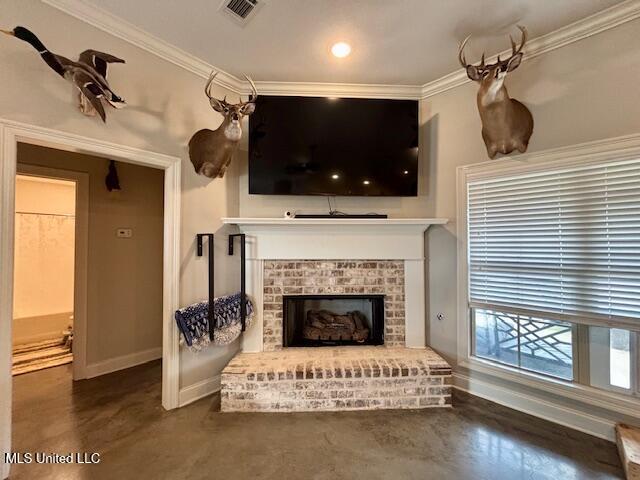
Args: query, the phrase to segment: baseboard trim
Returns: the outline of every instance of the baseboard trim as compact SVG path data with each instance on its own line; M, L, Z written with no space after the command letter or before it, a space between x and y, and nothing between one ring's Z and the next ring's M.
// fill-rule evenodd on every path
M216 375L216 376L199 382L179 390L179 407L183 407L200 399L215 393L221 389L221 375Z
M155 348L117 357L97 363L86 365L84 378L92 378L121 370L162 358L162 348L160 347Z
M453 373L454 388L530 415L585 433L610 441L615 443L615 422L583 412L549 401L538 398L528 394L499 386L458 373Z

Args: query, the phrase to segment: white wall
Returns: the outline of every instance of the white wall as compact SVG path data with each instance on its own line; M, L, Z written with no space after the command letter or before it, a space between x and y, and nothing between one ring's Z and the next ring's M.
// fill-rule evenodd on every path
M73 182L19 175L16 180L15 217L14 289L12 341L14 345L51 339L62 339L62 333L72 322L74 294L75 186Z
M637 85L640 74L640 20L636 20L525 62L507 80L510 95L524 102L533 113L535 125L529 151L533 152L640 132L640 95ZM488 160L480 133L480 124L475 105L476 85L470 83L423 101L422 108L424 123L423 138L432 139L425 162L430 176L424 215L450 217L453 221L445 227L434 227L428 232L429 278L429 311L428 338L431 345L455 366L457 353L456 270L456 167ZM465 389L477 382L478 394L488 394L491 398L593 433L613 437L612 423L622 421L637 424L637 419L626 418L621 414L574 402L543 392L460 368L455 368L462 376ZM438 322L436 315L444 312L444 320Z
M558 49L523 63L506 81L511 96L524 102L534 114L535 126L529 149L532 152L640 132L640 20L635 20L610 30ZM456 167L488 160L480 132L481 125L476 106L477 85L472 82L421 101L420 177L418 198L337 198L339 209L351 213L375 211L397 217L446 217L452 220L448 225L431 227L427 233L428 277L428 343L455 366L457 360L456 275ZM285 209L326 212L326 199L314 197L280 197L247 195L246 157L240 179L240 214L247 217L280 216ZM511 384L506 388L523 392L524 388ZM436 320L437 313L444 313L444 321ZM586 406L582 410L596 414ZM551 395L542 395L549 401Z
M113 87L130 102L126 111L110 111L107 126L76 113L70 87L49 70L29 45L8 37L0 37L0 117L183 157L180 303L190 303L206 296L206 259L195 259L194 240L196 232L219 231L222 216L278 216L295 201L295 209L325 211L325 199L251 196L246 193L246 150L233 169L224 179L212 181L195 175L187 158L185 145L192 133L203 127L215 128L220 120L202 96L202 79L129 44L33 0L3 0L3 29L17 24L31 27L52 50L72 57L87 47L103 50L127 59L127 65L114 65L109 76ZM507 81L511 94L528 104L536 121L530 152L640 131L640 90L636 87L640 73L640 21L633 21L524 63ZM443 311L445 320L429 322L430 344L454 363L456 347L455 290L455 166L486 160L475 103L475 85L468 84L422 101L421 175L420 196L412 199L386 198L337 199L339 208L351 212L375 210L398 217L445 216L454 220L447 227L434 227L428 232L430 318ZM212 350L197 356L183 351L181 358L181 387L191 385L216 374L236 347ZM218 293L230 292L236 287L236 259L226 259L223 241L218 243ZM222 95L226 92L216 87L214 94Z
M640 94L637 84L640 73L640 20L636 20L525 62L506 79L510 95L524 102L532 110L535 126L528 152L537 151L640 132ZM456 224L456 167L488 160L480 133L480 123L475 104L476 84L470 83L428 99L422 103L423 133L428 153L423 159L429 178L424 214L428 216L448 217L454 220L445 227L434 227L428 234L430 305L430 343L452 362L456 360ZM439 311L446 315L441 323L434 318Z
M635 20L613 29L558 49L523 63L506 81L511 96L524 102L533 113L535 124L529 152L640 132L640 90L637 85L640 77L640 20ZM456 358L456 167L488 160L480 132L481 125L476 106L477 84L468 83L421 101L420 175L419 196L412 198L393 198L337 197L338 207L347 212L380 212L395 217L447 217L452 221L445 227L432 227L427 233L429 262L430 344L455 364ZM240 215L248 217L281 216L285 209L326 212L325 197L303 197L248 195L246 160L244 156L240 178ZM437 312L445 313L445 320L439 322L434 318Z
M34 177L18 177L16 184L16 202L14 272L14 302L13 309L14 319L40 316L57 313L69 313L73 311L73 291L75 204L75 184L71 182L54 182Z
M110 81L115 90L127 100L128 108L119 111L109 110L106 126L97 119L85 117L77 112L73 99L72 87L50 70L30 45L3 34L0 42L0 117L120 144L182 157L182 203L180 303L185 304L206 297L206 259L196 259L194 247L196 232L216 232L221 226L220 217L237 214L238 182L232 171L223 179L211 180L196 175L188 159L186 145L191 135L200 128L216 128L221 121L220 115L212 111L203 93L205 80L149 53L35 0L2 0L2 29L22 25L32 29L52 51L74 59L83 49L92 48L110 53L125 59L127 65L115 65L109 72ZM181 386L187 386L213 376L219 372L235 347L223 349L213 348L196 358L189 352L181 352ZM236 267L237 259L228 260L219 240L219 247L217 292L226 293L237 287L236 275L224 271ZM215 87L213 94L234 99L234 94Z

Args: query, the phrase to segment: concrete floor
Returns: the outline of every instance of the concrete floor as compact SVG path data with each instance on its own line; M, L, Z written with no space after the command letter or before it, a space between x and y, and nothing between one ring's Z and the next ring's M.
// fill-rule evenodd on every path
M219 396L213 396L176 411L165 412L160 405L161 366L158 361L72 385L69 365L20 376L14 378L14 452L100 452L102 461L97 465L14 465L10 479L275 479L279 480L300 479L399 479L496 480L539 479L570 480L624 478L614 444L460 393L454 398L454 409L287 414L219 414Z

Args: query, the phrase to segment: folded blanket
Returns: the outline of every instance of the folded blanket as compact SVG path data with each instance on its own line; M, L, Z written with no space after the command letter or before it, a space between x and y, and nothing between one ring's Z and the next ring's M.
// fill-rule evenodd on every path
M181 339L191 349L197 351L209 345L210 341L208 315L208 301L203 301L175 311L175 319L181 334ZM214 298L214 345L225 345L233 342L241 334L240 293ZM246 302L246 327L250 326L254 311L252 302L247 297Z

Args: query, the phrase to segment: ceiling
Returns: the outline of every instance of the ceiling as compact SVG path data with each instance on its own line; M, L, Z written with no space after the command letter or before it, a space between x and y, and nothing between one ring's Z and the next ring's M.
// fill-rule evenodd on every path
M207 62L240 78L245 73L260 81L295 82L323 82L404 85L422 85L458 69L457 46L467 34L475 35L468 47L468 60L477 59L484 48L489 56L509 47L508 32L517 32L514 26L521 23L528 28L531 37L538 37L621 2L615 0L263 0L264 5L246 25L241 26L218 11L221 0L158 1L154 0L85 0L90 3ZM338 41L345 41L351 44L353 51L346 59L336 59L329 52L331 45Z

